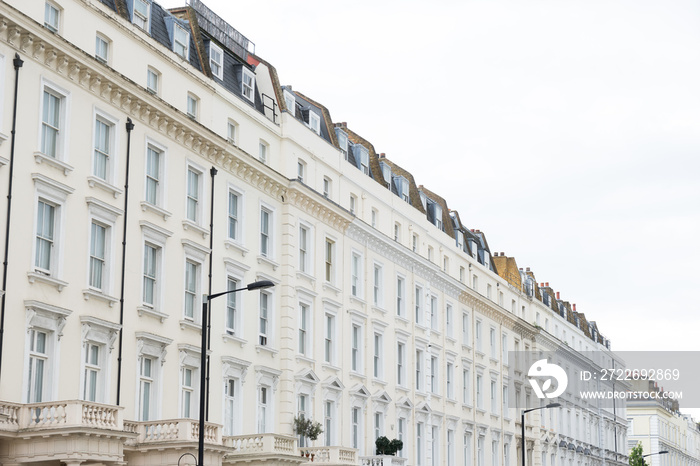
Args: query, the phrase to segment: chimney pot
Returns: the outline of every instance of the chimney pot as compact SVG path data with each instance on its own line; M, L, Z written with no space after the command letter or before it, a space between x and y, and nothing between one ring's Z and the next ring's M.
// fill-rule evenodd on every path
M556 299L559 300L560 300L560 292L557 291L556 294Z
M573 311L576 311L576 304L575 303L571 306L573 306Z
M474 229L470 229L471 232L475 232L475 230Z
M545 282L545 287L549 287L549 282Z
M341 123L343 127L347 127L347 122L343 122Z
M530 272L530 267L527 267L526 270L528 272Z
M523 270L522 266L521 268L519 268L520 271L524 271Z

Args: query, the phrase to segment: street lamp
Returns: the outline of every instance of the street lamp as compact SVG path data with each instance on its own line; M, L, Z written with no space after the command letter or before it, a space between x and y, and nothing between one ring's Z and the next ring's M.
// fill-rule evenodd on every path
M202 300L202 317L201 346L200 375L200 391L199 418L198 459L197 466L203 466L204 452L205 409L206 372L206 363L208 332L208 308L212 299L225 295L245 290L250 291L272 287L274 286L274 282L267 280L252 282L245 287L208 295L203 295Z
M526 449L525 432L525 414L532 411L551 408L559 407L562 405L559 403L550 403L549 405L529 409L523 410L521 416L521 431L522 443L521 447L522 455L522 466L525 466L525 460L526 456L525 453Z
M670 453L666 450L663 450L656 453L652 453L644 455L642 455L642 458L649 456L658 455L666 454Z

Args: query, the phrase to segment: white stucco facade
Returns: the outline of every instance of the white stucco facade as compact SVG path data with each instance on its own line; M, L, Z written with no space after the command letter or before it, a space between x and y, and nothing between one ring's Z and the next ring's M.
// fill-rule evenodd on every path
M212 300L208 424L205 434L207 464L308 462L303 452L312 451L319 462L354 465L373 455L377 435L403 439L404 447L397 462L412 465L516 465L520 460L520 409L507 406L508 350L562 351L573 364L587 364L576 351L598 350L614 359L608 348L464 251L419 210L347 162L340 150L279 106L279 90L270 67L253 56L257 92L276 102L272 110L260 110L210 78L107 5L96 0L47 2L58 14L55 33L45 3L13 0L0 4L0 187L4 197L9 186L16 54L24 61L19 71L17 117L0 391L0 461L4 464L176 464L183 453L196 453L200 365L201 295L268 279L276 285L264 291L244 292ZM530 413L527 418L528 464L576 466L625 463L625 406L613 413L565 394L562 409ZM324 425L324 433L310 445L293 435L293 418L301 412ZM519 408L540 405L527 386L517 386ZM7 204L0 205L4 245ZM106 56L99 58L99 37L108 44ZM126 246L122 304L122 241ZM213 179L213 232L209 229ZM128 204L126 184L127 153L129 157Z

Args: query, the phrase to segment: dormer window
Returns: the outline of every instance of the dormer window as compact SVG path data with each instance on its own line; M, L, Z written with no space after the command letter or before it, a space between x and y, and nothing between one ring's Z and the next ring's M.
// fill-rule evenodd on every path
M346 133L339 128L335 129L339 147L344 156L345 160L349 159L348 158L348 137Z
M462 232L460 231L456 231L456 244L459 249L463 249L464 247L464 237Z
M361 170L364 174L368 175L370 174L369 163L369 153L368 149L361 145L357 144L353 148L355 159L356 157L357 168Z
M144 30L148 32L149 26L150 8L150 4L143 0L133 0L133 10L132 21L135 25Z
M429 212L432 216L432 222L438 229L442 230L443 228L442 213L442 209L440 205L432 201L429 205Z
M384 180L387 184L390 184L392 179L392 174L391 167L387 164L383 162L380 162L380 166Z
M293 115L295 115L296 111L296 101L295 97L292 93L285 89L283 92L285 104L287 108L288 111Z
M217 77L219 79L223 79L223 52L221 48L211 41L209 44L209 48L210 68L213 76Z
M244 97L250 101L254 102L255 75L251 71L244 67L242 69L241 92Z
M477 258L478 256L478 246L476 241L472 240L470 240L470 245L472 257Z
M409 199L409 195L408 182L406 178L402 176L396 176L395 179L396 189L397 187L397 193L400 198L406 202L410 202Z
M174 23L173 36L173 51L182 58L187 59L188 58L189 44L189 33L182 27Z
M320 135L320 118L317 114L312 111L309 111L309 127L313 130L318 134Z

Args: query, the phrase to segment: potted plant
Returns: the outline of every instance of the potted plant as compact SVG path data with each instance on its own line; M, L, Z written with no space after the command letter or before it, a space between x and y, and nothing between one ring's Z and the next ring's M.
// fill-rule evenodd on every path
M403 441L396 439L390 440L385 436L380 436L375 440L376 454L379 455L387 455L394 456L397 452L403 448Z
M323 431L322 424L306 418L302 415L295 417L293 421L294 433L302 436L314 442Z

